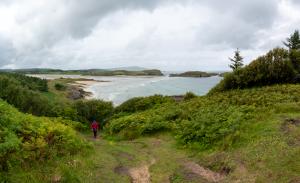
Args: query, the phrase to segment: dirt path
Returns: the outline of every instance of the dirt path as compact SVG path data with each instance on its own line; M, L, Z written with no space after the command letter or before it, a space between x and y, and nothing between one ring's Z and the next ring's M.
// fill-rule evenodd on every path
M152 181L157 182L169 182L172 175L177 174L183 179L181 180L189 181L190 177L185 177L185 175L193 175L191 180L203 182L203 180L209 182L221 182L226 176L218 173L217 173L205 168L194 162L183 153L176 152L166 139L153 138L143 139L143 141L128 141L111 143L100 137L93 139L90 135L85 137L92 142L93 142L97 150L101 151L101 154L116 160L115 166L112 166L114 173L123 177L127 177L133 183L151 183ZM150 173L150 167L155 165L154 171ZM170 153L174 153L172 157L169 157ZM168 167L164 165L168 163ZM111 165L109 162L107 166Z
M150 183L151 181L150 177L151 178L149 170L149 167L154 164L155 164L156 160L154 158L149 165L144 165L140 167L130 168L128 171L129 176L132 178L132 182L135 183Z
M212 171L201 166L194 162L186 162L184 165L185 168L193 173L198 175L198 176L202 177L208 181L213 182L219 182L225 178L224 176L218 173Z

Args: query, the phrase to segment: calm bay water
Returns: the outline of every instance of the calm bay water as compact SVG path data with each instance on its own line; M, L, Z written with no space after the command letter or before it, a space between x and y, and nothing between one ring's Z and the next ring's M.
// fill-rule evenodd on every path
M92 79L100 81L108 81L106 82L99 82L86 87L86 91L89 91L93 93L92 98L103 99L103 100L112 101L116 106L127 100L134 97L143 96L148 96L156 94L167 95L182 95L189 91L190 91L198 95L204 95L222 79L221 77L197 78L192 78L170 77L165 76L159 77L141 77L119 76L106 77L100 76L90 76L68 75L38 75L38 77L49 79L53 79L62 77L67 78L85 78Z

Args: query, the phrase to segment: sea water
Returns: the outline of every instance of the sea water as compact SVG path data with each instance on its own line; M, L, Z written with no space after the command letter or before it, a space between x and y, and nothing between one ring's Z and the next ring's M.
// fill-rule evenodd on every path
M127 100L134 97L155 95L156 94L172 96L173 95L182 95L188 92L192 92L198 95L204 95L223 78L216 76L205 78L195 78L179 77L157 76L152 77L144 76L90 76L68 75L39 75L38 77L49 79L53 79L62 77L67 78L82 78L93 79L102 82L96 82L91 85L86 87L85 90L93 93L92 98L101 99L108 101L112 101L114 105L118 105Z

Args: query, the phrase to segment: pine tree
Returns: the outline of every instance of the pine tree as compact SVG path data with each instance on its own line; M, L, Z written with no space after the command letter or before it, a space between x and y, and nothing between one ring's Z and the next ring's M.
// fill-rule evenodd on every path
M235 52L235 54L233 58L229 58L229 60L233 63L229 65L232 70L233 68L233 72L234 71L242 67L243 65L243 58L240 54L240 52L238 48Z
M289 57L294 68L299 74L300 72L300 37L299 32L297 29L290 37L286 39L286 42L283 42L286 47L288 47L289 51Z
M286 42L283 42L285 46L289 48L290 52L292 50L299 50L300 48L300 37L299 32L297 29L290 37L286 39Z

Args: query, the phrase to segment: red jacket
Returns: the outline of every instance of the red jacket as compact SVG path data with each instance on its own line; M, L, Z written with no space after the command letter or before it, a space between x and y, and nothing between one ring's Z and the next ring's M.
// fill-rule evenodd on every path
M91 128L94 129L98 129L99 127L98 123L95 121L93 123L92 121Z

